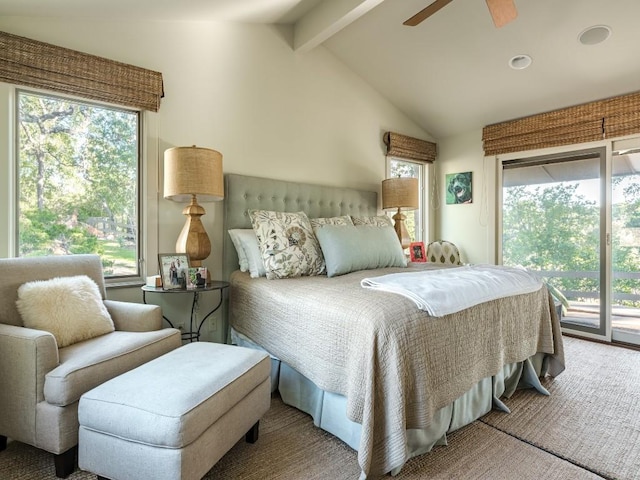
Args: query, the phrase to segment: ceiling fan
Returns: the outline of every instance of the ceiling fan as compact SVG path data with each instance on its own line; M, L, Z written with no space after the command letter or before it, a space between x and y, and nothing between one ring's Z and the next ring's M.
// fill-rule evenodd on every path
M486 0L486 3L496 27L499 28L513 20L517 17L517 11L513 0ZM404 22L402 24L409 26L416 26L429 17L451 2L453 0L437 0Z

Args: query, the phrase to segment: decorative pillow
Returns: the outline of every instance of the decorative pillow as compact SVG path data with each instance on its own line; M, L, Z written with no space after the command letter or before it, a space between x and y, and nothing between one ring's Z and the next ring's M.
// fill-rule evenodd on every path
M242 270L242 263L240 263L241 271L249 271L252 278L264 277L266 273L261 253L258 244L256 235L253 229L231 229L229 233L238 252L239 260L241 250L246 262L246 268Z
M381 227L389 226L393 226L393 221L389 216L385 215L380 215L376 216L370 216L358 217L352 216L353 225L369 225Z
M345 274L354 271L388 267L407 267L407 262L400 243L394 230L391 226L377 227L368 225L352 226L336 226L328 225L317 230L316 233L322 249L326 264L327 276L330 277Z
M48 280L27 282L19 287L16 305L21 316L25 327L47 331L53 334L59 348L115 331L114 324L103 302L98 286L92 279L85 275L66 277L59 277Z
M353 223L350 216L346 215L344 216L333 217L321 218L313 218L309 220L313 229L327 225L353 225Z
M287 278L308 275L319 275L324 273L325 266L321 250L308 218L304 212L295 213L258 210L249 210L249 214L258 243L268 279Z

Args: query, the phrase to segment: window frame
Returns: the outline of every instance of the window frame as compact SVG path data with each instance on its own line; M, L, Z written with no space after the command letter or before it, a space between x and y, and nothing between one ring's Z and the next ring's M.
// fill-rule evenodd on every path
M136 187L137 245L137 273L132 275L105 277L106 288L139 286L145 283L146 273L149 268L149 262L145 259L156 258L158 249L157 242L148 232L157 231L158 189L158 173L157 162L149 160L157 158L158 152L157 129L157 114L142 109L102 102L40 89L4 84L8 88L7 95L2 95L7 99L6 103L0 101L0 114L5 108L9 114L4 118L12 118L6 133L9 140L7 151L0 153L0 169L2 165L1 157L6 154L6 166L8 182L8 207L6 256L19 257L19 215L18 210L20 206L19 191L19 134L18 130L19 114L19 95L23 93L63 99L88 105L127 112L135 112L137 116L137 183ZM156 262L151 262L152 269ZM155 135L150 133L155 130Z

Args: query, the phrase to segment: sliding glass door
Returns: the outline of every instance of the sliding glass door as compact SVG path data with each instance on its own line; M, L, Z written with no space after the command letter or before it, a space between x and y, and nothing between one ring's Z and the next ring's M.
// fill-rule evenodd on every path
M605 310L601 307L606 304L606 287L605 250L602 245L606 240L602 205L604 196L601 179L605 173L605 148L564 154L503 163L503 186L502 259L504 265L521 265L536 272L545 279L555 297L558 308L562 310L562 324L565 328L602 337L606 336Z
M502 260L505 265L520 265L537 272L546 280L562 313L561 322L564 329L579 334L640 345L640 148L613 151L608 162L605 147L571 153L503 162Z

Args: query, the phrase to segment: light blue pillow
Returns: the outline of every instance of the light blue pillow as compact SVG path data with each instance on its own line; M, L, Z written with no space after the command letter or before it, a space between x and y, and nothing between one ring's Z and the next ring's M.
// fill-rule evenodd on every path
M389 267L407 267L407 262L394 228L390 226L383 227L367 225L349 226L326 225L316 230L316 234L324 256L328 277L341 275L355 271Z

